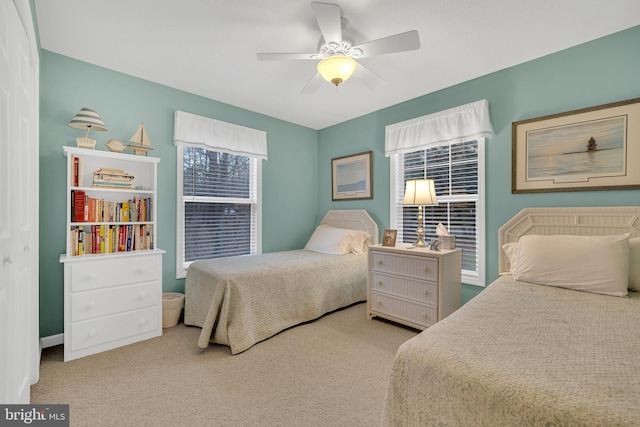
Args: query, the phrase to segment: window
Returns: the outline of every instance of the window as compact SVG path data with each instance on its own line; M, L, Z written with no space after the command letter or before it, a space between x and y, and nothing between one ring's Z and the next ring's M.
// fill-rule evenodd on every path
M385 131L385 153L391 160L390 226L398 230L398 241L408 243L415 241L418 213L418 208L402 206L406 180L425 178L434 180L438 206L424 206L423 217L426 241L436 238L436 227L441 222L456 239L456 249L462 249L462 279L464 283L485 286L485 267L484 172L484 147L486 139L493 136L489 113L489 105L487 99L386 126Z
M179 225L183 237L181 247L182 269L186 271L189 264L195 260L258 253L258 220L260 210L258 192L259 161L255 158L186 146L178 146L178 156L182 161L182 184L179 189L183 215Z
M261 175L262 161L267 159L266 132L179 111L175 111L174 140L177 147L177 195L176 278L184 278L189 264L197 260L261 253Z
M426 242L436 237L436 227L441 222L456 239L456 249L462 250L462 278L464 283L480 285L484 286L484 248L481 244L484 240L483 190L484 138L475 140L430 148L407 153L392 155L391 181L392 187L392 228L398 229L398 240L404 243L413 243L416 239L418 209L414 206L402 206L404 195L404 183L410 179L428 178L434 180L439 206L425 206L423 216Z

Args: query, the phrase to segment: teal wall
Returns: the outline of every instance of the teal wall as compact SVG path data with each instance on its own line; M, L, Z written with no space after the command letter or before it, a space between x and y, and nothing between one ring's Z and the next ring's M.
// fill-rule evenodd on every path
M48 336L63 332L63 269L58 260L65 247L65 164L61 146L74 144L79 132L66 124L82 106L97 110L109 128L108 132L92 133L100 150L110 138L128 139L143 120L154 147L153 156L161 158L159 166L159 246L167 251L163 261L164 291L183 291L183 280L175 280L175 230L176 152L172 142L174 110L178 109L266 131L268 135L269 160L263 163L263 253L302 247L318 221L328 209L364 208L370 212L382 230L389 227L389 161L384 155L384 126L481 99L488 99L495 136L487 142L486 158L487 282L497 277L497 229L523 207L553 206L639 205L639 191L603 191L512 195L510 191L511 167L511 122L633 98L640 97L640 26L619 33L427 95L322 130L316 131L75 60L46 51L41 51L40 199L40 336ZM331 158L373 150L374 196L372 200L331 202ZM480 287L463 285L463 298L465 302L481 291Z
M498 273L498 244L497 233L500 226L524 207L575 206L640 205L640 194L639 190L573 192L511 195L511 123L516 121L640 97L640 26L628 30L485 76L375 112L359 118L324 129L319 132L319 215L329 209L359 207L367 209L378 223L380 229L389 228L389 159L384 156L384 126L482 99L489 100L491 118L495 136L486 142L486 222L487 284L494 280ZM369 150L373 150L374 200L354 202L331 202L331 186L330 163L332 158ZM484 288L464 284L463 299L465 303ZM631 167L638 167L639 159L630 159Z
M158 246L166 251L163 260L163 287L165 291L184 291L184 281L176 279L175 267L176 247L176 149L173 143L173 114L176 109L266 131L269 159L263 162L263 253L302 247L315 228L318 196L317 131L173 89L43 50L41 54L40 127L40 336L45 337L63 332L63 268L58 256L65 251L66 198L65 194L66 174L62 146L75 146L75 137L85 134L67 125L82 106L97 110L109 130L105 132L92 132L91 137L97 140L96 149L107 150L103 143L113 138L126 141L133 135L140 123L144 122L154 149L150 155L161 159L158 168Z

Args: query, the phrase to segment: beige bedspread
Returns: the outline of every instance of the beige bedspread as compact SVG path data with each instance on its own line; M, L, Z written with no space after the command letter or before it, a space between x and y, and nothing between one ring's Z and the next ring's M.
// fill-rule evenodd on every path
M629 299L517 282L508 276L499 279L455 313L402 345L394 361L383 414L383 425L411 426L640 426L640 295L632 293Z
M185 285L185 324L198 326L202 328L198 343L199 347L206 348L209 342L228 345L233 355L239 353L289 327L315 319L329 312L366 299L367 255L330 255L304 250L294 250L281 252L196 261L188 269Z

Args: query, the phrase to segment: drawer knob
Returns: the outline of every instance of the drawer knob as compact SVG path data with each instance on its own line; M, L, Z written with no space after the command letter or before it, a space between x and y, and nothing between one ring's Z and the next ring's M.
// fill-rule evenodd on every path
M379 280L378 283L378 285L382 287L384 285L383 281Z
M93 337L96 336L96 331L93 329L89 332L88 337L91 338Z
M140 326L144 326L147 322L148 321L144 318L143 318L139 320L139 324Z
M140 292L139 295L139 300L144 300L146 297L146 293L144 292Z
M12 255L9 255L3 258L3 264L11 264L13 263L13 259Z
M145 269L143 268L139 268L135 271L139 274L143 274L145 271Z
M378 260L378 265L382 265L385 263L381 260Z
M382 306L382 301L378 301L378 306Z
M95 308L96 304L95 302L90 302L87 307L87 308L91 310L91 309Z
M96 277L97 276L93 273L91 273L87 275L87 279L90 280L94 280Z

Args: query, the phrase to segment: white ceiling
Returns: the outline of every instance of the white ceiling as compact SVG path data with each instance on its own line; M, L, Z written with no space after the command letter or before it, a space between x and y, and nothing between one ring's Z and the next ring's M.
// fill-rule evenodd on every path
M320 129L502 69L635 26L640 25L640 0L325 0L338 4L351 25L350 34L356 44L415 29L420 33L420 50L363 58L359 61L388 81L381 89L370 90L353 78L337 88L327 82L314 94L300 94L301 90L316 72L316 61L257 61L256 53L315 53L321 34L308 0L35 0L41 47L47 50L205 97L315 129Z

